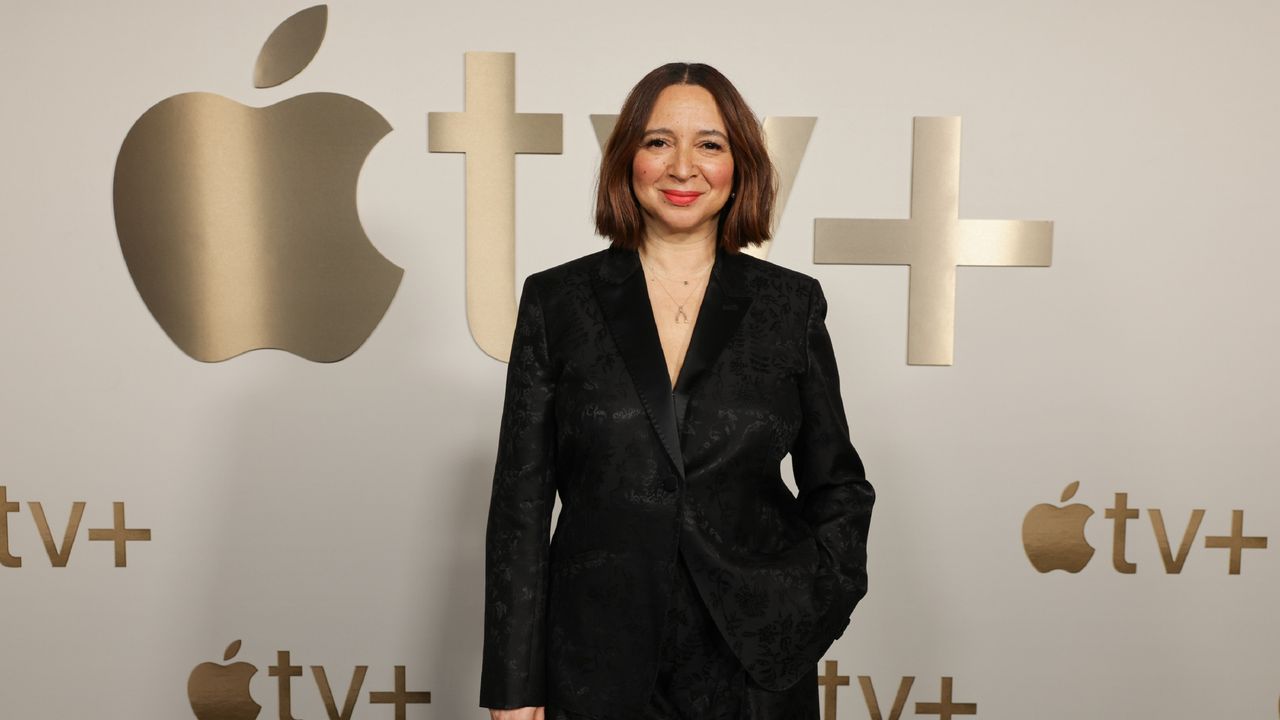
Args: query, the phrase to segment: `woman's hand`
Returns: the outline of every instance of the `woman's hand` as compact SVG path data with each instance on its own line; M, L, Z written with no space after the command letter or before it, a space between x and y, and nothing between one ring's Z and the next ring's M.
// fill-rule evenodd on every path
M544 720L545 709L541 706L537 707L526 707L510 709L490 709L491 720Z

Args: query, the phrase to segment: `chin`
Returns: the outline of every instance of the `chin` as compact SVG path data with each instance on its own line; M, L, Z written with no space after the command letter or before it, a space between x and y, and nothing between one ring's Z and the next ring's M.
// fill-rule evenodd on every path
M696 233L702 230L708 230L715 231L718 221L718 216L709 219L701 217L695 220L683 217L671 217L661 215L650 219L650 224L653 229L665 234L685 234Z

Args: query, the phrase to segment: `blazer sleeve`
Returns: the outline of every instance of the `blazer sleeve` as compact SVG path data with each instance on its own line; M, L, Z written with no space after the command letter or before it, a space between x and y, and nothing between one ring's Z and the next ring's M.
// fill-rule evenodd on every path
M839 376L832 345L825 323L827 304L820 283L814 278L810 294L806 339L807 368L801 379L802 424L791 454L801 511L817 542L821 569L820 586L830 600L818 623L812 642L818 655L822 654L847 626L853 609L867 591L866 559L870 517L876 493L866 479L863 464L850 439L847 421L841 397Z
M554 380L548 349L545 317L532 275L524 281L506 378L505 395L486 531L484 632L480 706L488 708L509 708L545 705L545 629L549 563L549 533L556 489L555 474Z

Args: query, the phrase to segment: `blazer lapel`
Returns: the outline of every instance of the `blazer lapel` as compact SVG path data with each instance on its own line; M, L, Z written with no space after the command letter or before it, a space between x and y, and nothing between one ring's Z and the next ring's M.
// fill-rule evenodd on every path
M713 365L734 333L751 302L743 277L742 258L718 248L710 279L700 307L688 350L673 391L671 386L644 277L637 252L610 246L593 277L593 285L604 316L648 417L681 479L685 477L680 431L690 395L699 381Z
M674 389L673 398L678 425L683 428L688 400L701 378L711 369L738 327L753 299L746 289L742 256L729 253L718 247L715 264L696 321L689 346Z
M593 277L596 294L609 328L645 410L680 478L684 479L684 468L670 383L644 279L637 252L611 246L606 252L597 272Z

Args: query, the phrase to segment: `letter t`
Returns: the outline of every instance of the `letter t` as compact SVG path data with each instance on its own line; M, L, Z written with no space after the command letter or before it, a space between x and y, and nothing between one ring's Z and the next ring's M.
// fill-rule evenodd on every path
M22 563L21 558L10 554L9 547L9 537L8 514L20 512L20 503L10 502L7 497L7 487L0 484L0 566L11 568L21 567Z
M1104 517L1115 520L1113 543L1113 565L1118 572L1125 574L1134 574L1138 566L1134 563L1130 563L1125 557L1127 529L1126 525L1128 520L1139 518L1139 510L1127 507L1127 493L1115 493L1115 507L1106 509Z
M516 317L515 280L515 155L519 153L561 154L563 142L562 114L515 113L515 57L514 53L468 52L465 57L465 112L429 112L428 117L428 152L460 152L466 154L466 303L468 323L473 338L484 352L500 360L507 360Z
M291 664L291 655L289 651L277 651L277 664L268 667L269 676L278 677L278 693L279 715L280 720L294 720L291 709L291 679L302 675L303 667Z

